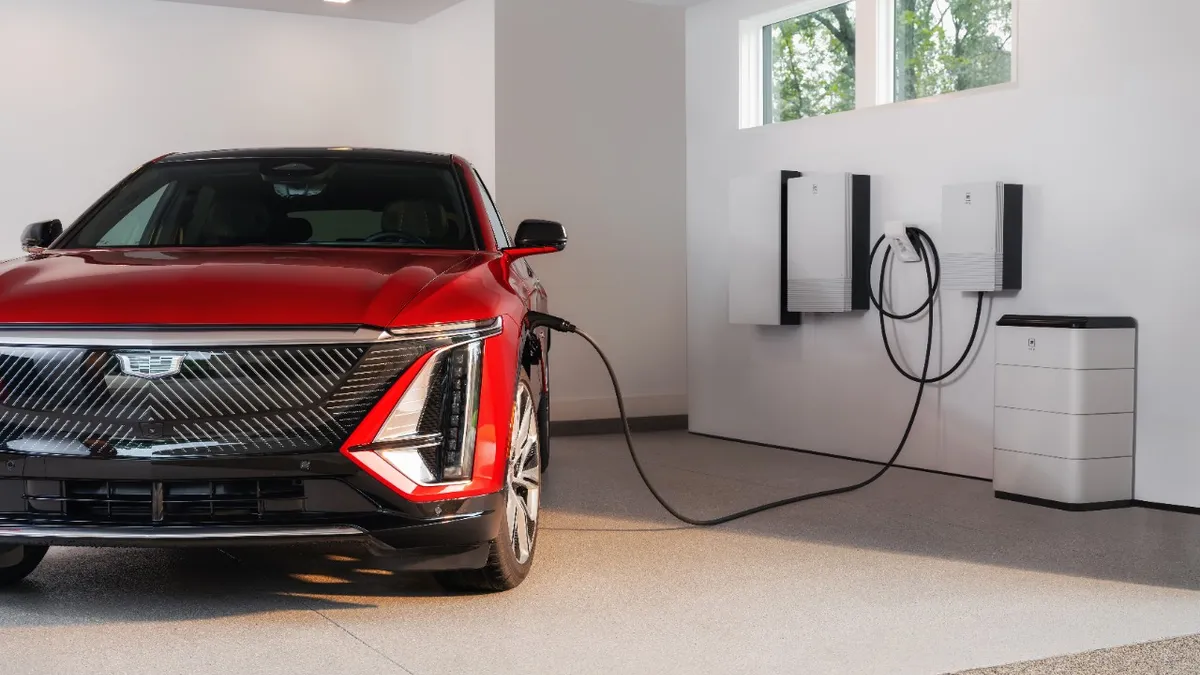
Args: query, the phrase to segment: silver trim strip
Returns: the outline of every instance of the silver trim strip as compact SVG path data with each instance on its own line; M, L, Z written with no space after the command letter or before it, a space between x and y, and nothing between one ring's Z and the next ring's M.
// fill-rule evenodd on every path
M403 340L424 339L435 337L451 339L460 338L482 339L499 333L502 329L502 320L500 316L489 320L440 324L434 324L422 326L394 328L389 331L390 335Z
M15 327L11 326L0 326L0 345L70 346L89 347L218 347L272 345L307 345L372 343L395 340L389 333L376 329L314 329L206 330L201 327L193 330L183 329L146 329L130 330Z
M45 539L67 539L77 541L155 541L170 542L216 540L245 540L287 538L326 539L364 537L367 533L358 527L346 525L280 528L260 527L189 527L185 526L135 527L97 527L85 528L64 526L0 525L0 539L15 538L38 540Z
M202 326L194 328L142 328L127 330L107 328L37 327L23 327L15 325L0 325L0 345L20 346L125 347L151 348L168 347L219 347L277 345L367 344L435 338L483 340L502 331L502 318L496 318L484 321L396 328L390 331L370 328L282 328L209 330Z

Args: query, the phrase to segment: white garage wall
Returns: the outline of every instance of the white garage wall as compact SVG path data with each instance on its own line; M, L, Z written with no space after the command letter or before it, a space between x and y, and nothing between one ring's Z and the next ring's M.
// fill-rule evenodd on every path
M402 94L408 110L408 148L419 150L457 153L470 160L491 188L495 182L496 146L495 0L466 0L413 26L408 74L400 84L409 86Z
M618 371L634 415L680 414L686 411L684 200L684 22L682 9L607 0L503 0L496 5L497 184L499 205L510 229L524 218L539 217L562 220L571 240L566 252L531 260L552 294L551 307L592 334L606 347ZM611 387L599 360L581 340L559 335L553 344L554 417L559 420L616 416Z
M1200 321L1191 288L1200 240L1200 218L1191 199L1198 176L1200 91L1182 84L1194 81L1191 27L1200 22L1200 4L1181 2L1155 3L1154 21L1130 20L1130 3L1120 0L1021 0L1017 87L863 110L738 132L738 20L788 3L750 0L716 0L689 11L687 25L689 356L691 425L695 431L877 460L887 458L902 432L915 387L891 371L879 342L877 315L809 320L800 330L758 330L726 323L726 190L732 175L758 170L856 171L876 175L874 221L905 219L937 232L941 184L1001 179L1027 184L1025 289L1016 297L996 300L990 319L1008 312L1130 314L1141 321L1136 498L1200 508L1200 415L1200 363L1192 355ZM993 347L988 338L978 361L962 380L931 396L902 463L986 477L991 475ZM951 363L966 340L973 311L970 297L946 296L943 365ZM912 298L924 281L919 269L911 265L901 272L901 288ZM909 330L903 350L918 361L923 336Z
M165 152L265 145L391 145L404 136L405 122L401 96L408 91L397 75L408 56L409 26L139 0L0 0L0 256L19 254L18 233L27 222L58 217L68 222L137 165Z

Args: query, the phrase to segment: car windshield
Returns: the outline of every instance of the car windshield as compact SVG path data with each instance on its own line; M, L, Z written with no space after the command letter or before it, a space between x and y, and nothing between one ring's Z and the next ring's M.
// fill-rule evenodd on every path
M464 250L476 249L476 239L465 211L457 182L450 166L414 163L294 158L265 160L247 159L212 160L156 164L137 175L68 235L64 248L125 248L267 246L324 246L428 248Z

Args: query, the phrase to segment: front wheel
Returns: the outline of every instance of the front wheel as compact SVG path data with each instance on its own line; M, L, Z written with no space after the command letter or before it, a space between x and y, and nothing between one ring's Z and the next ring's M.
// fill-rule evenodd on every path
M18 583L34 571L45 557L49 547L43 546L0 546L0 588Z
M527 576L532 566L538 526L541 485L541 463L539 422L527 376L522 376L515 397L508 462L503 491L505 512L495 537L489 542L490 550L487 565L480 570L461 570L439 573L437 577L442 586L454 590L481 592L496 592L509 590L519 585Z

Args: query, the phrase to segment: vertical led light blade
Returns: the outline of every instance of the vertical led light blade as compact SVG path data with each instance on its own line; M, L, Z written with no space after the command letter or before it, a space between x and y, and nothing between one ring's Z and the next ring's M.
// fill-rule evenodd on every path
M455 401L456 396L452 397L451 417L458 420L450 420L451 426L456 428L457 433L447 430L446 436L448 444L446 451L443 475L447 479L467 480L472 476L482 374L481 368L482 342L477 341L457 348L456 358L451 362L450 377L457 395L462 397Z

